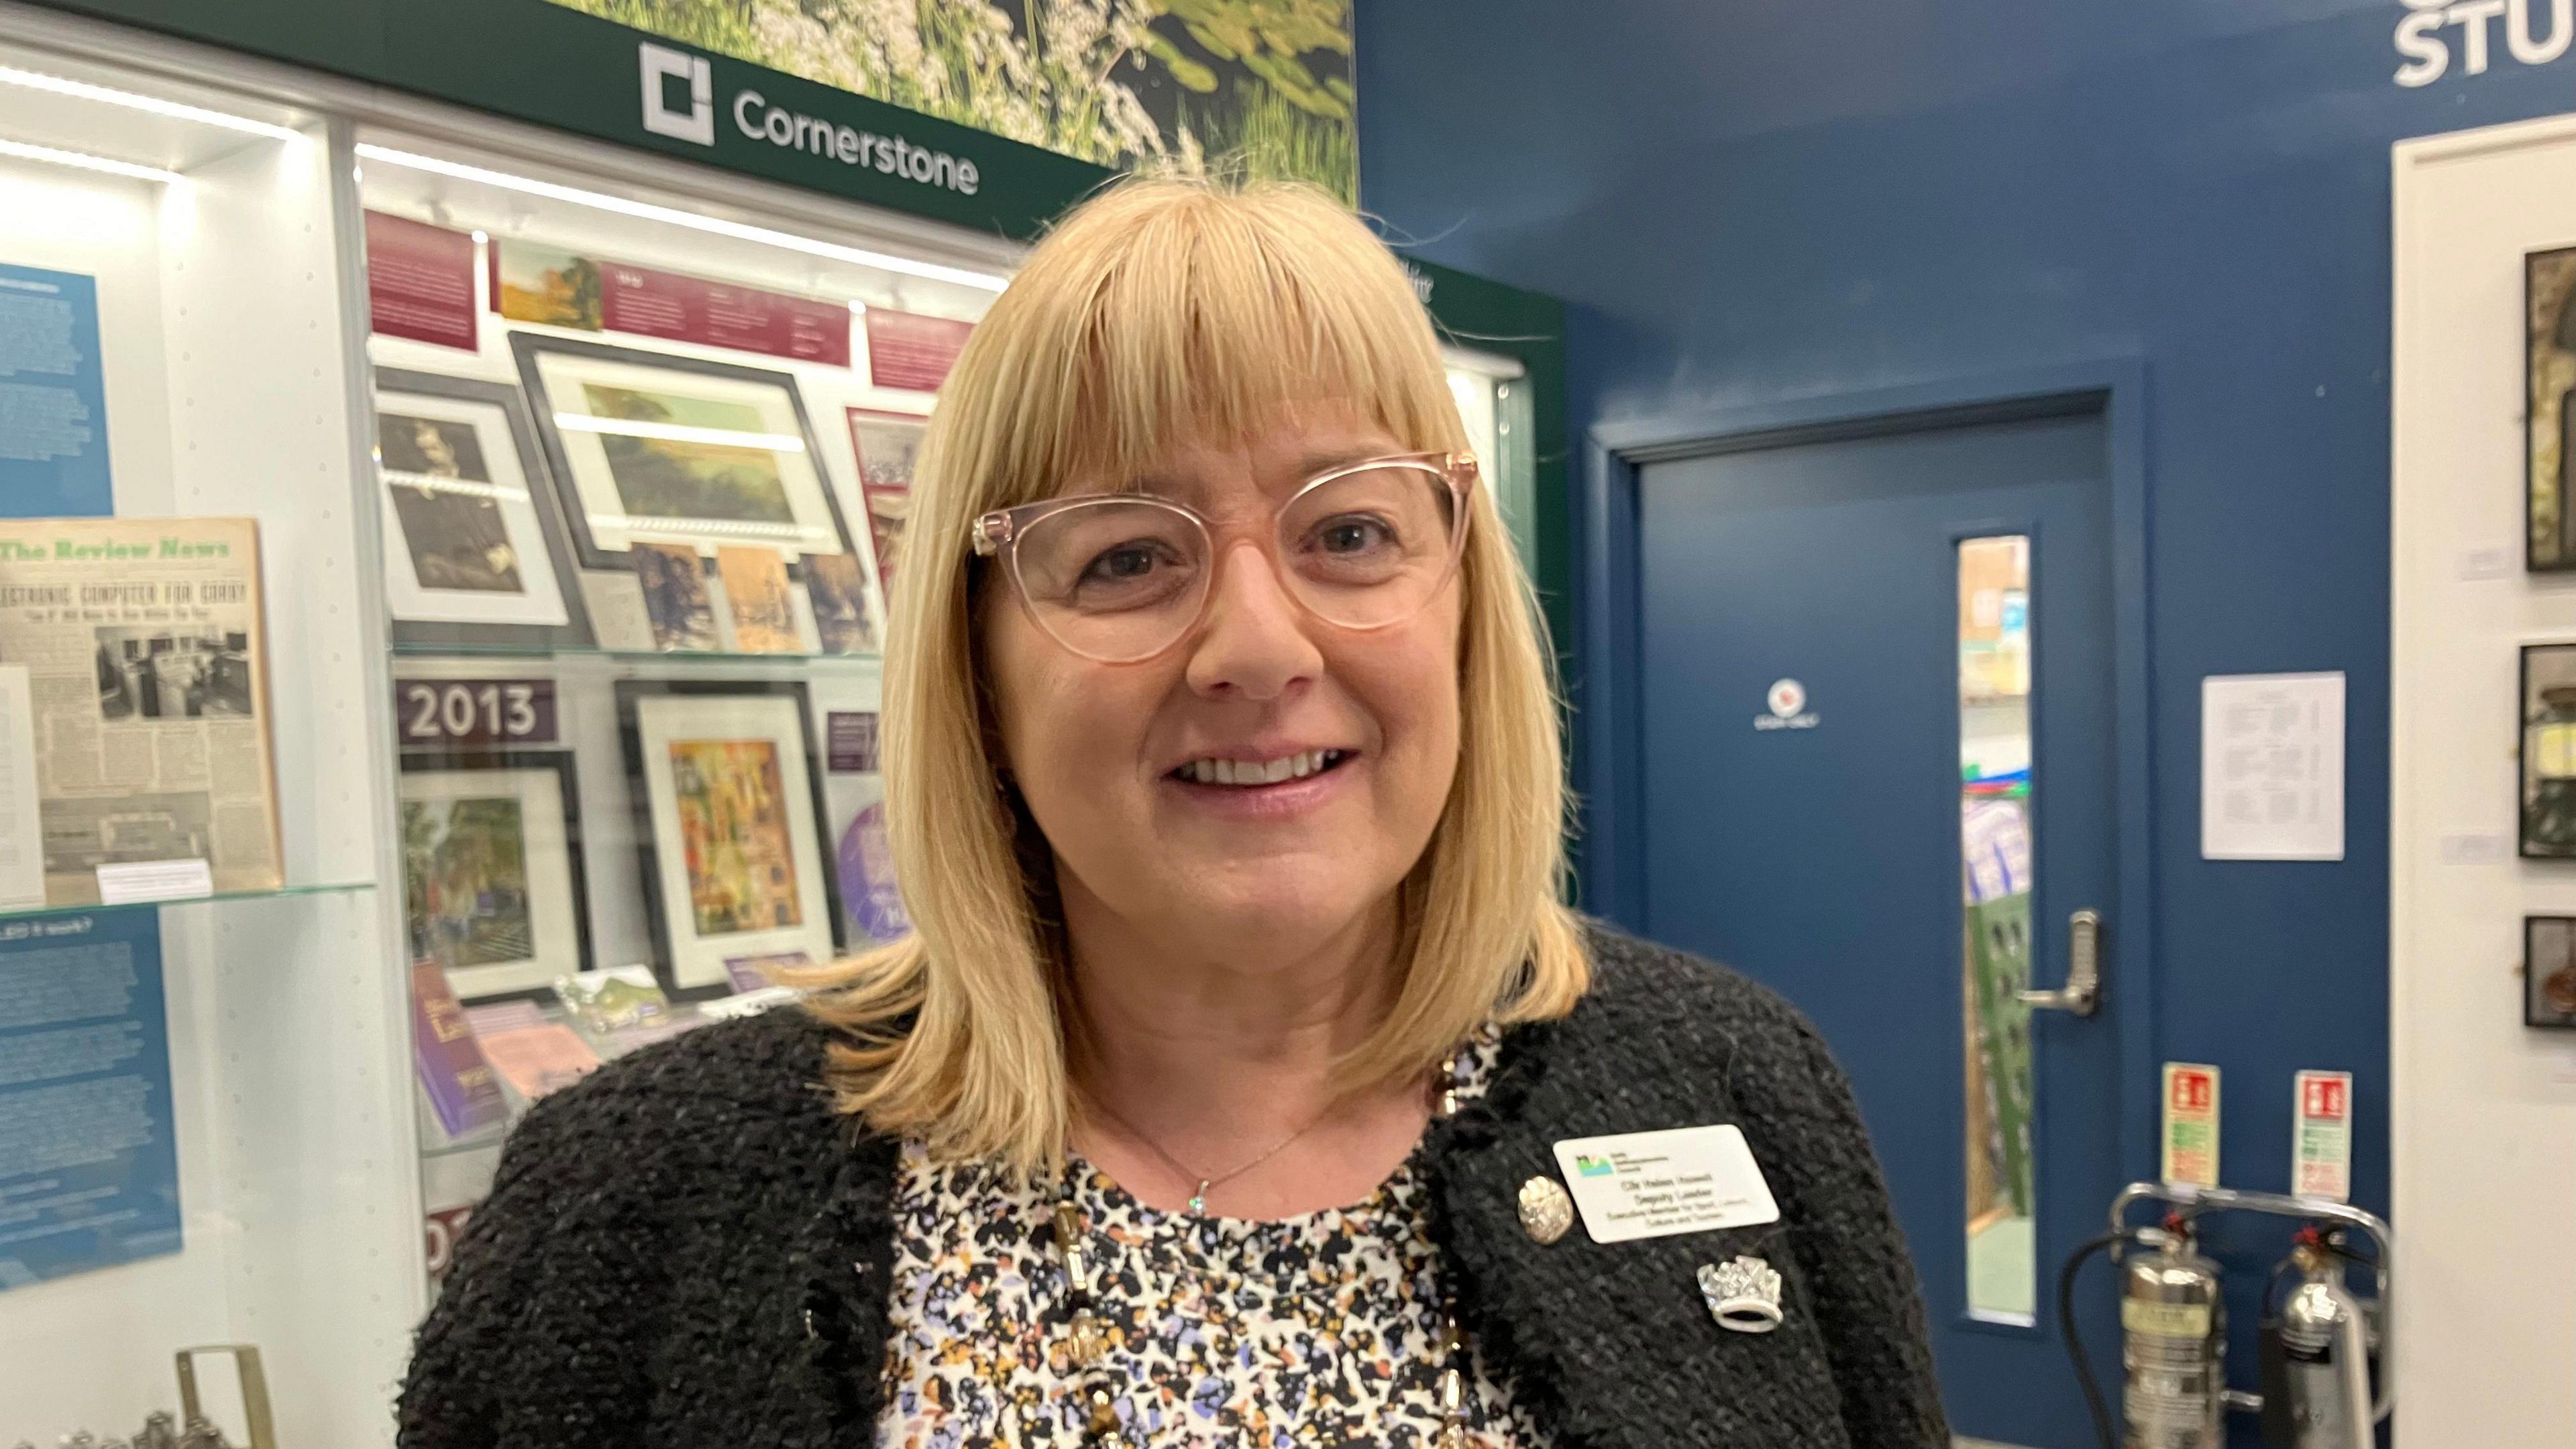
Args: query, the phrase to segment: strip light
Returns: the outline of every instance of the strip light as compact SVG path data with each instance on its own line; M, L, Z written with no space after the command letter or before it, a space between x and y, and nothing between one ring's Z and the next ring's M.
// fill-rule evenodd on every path
M830 259L995 292L1005 290L1007 278L823 241L800 235L524 177L362 142L354 150L364 159L493 186L640 219L662 222L708 233L770 245Z
M119 161L89 154L0 139L0 155L166 184L183 182L185 178L176 172Z
M302 134L290 128L181 103L12 67L0 66L0 82L60 95L99 102L275 139L300 140Z
M558 412L553 417L558 426L565 430L770 451L800 453L806 450L802 439L793 435L769 434L740 430L653 422L592 415Z

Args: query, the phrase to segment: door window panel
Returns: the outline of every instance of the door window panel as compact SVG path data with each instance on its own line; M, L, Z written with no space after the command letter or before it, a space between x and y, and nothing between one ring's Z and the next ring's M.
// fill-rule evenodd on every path
M1962 982L1964 1031L1967 1302L1973 1317L2028 1324L2035 1321L2037 1285L2033 1223L2032 1073L2028 1007L2018 995L2030 982L2034 870L2031 717L2030 539L2017 534L1963 540L1957 549L1960 777L1964 941Z

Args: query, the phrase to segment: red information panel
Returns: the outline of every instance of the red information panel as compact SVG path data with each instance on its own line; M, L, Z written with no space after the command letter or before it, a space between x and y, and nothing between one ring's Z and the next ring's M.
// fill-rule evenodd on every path
M372 329L377 333L470 351L478 349L473 280L475 242L471 235L370 210L364 215Z
M869 353L870 381L877 387L934 392L940 387L972 331L972 323L870 307L864 317Z
M516 241L495 241L491 263L493 308L509 319L662 338L838 366L852 362L848 305L716 282Z

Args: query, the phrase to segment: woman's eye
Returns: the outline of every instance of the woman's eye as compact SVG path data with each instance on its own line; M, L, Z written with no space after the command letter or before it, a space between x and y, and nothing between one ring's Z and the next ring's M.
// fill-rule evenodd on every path
M1153 549L1140 545L1131 545L1108 550L1097 556L1086 573L1095 578L1110 580L1131 580L1143 577L1152 571L1157 561Z
M1344 554L1361 552L1381 546L1390 541L1389 531L1378 521L1362 518L1347 518L1329 522L1319 530L1318 543L1325 552Z

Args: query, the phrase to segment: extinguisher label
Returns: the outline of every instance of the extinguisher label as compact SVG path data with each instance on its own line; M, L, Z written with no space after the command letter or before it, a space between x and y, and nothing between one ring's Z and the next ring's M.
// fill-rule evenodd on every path
M2168 1062L2164 1067L2163 1122L2161 1177L2166 1183L2214 1187L2219 1184L2219 1070L2215 1066Z
M2301 1070L2295 1077L2296 1123L2292 1180L2294 1194L2342 1202L2349 1200L2352 1150L2351 1073Z
M2150 1337L2199 1341L2209 1338L2212 1325L2212 1308L2206 1303L2159 1302L2132 1298L2123 1300L2121 1307L2122 1326L2128 1333Z

